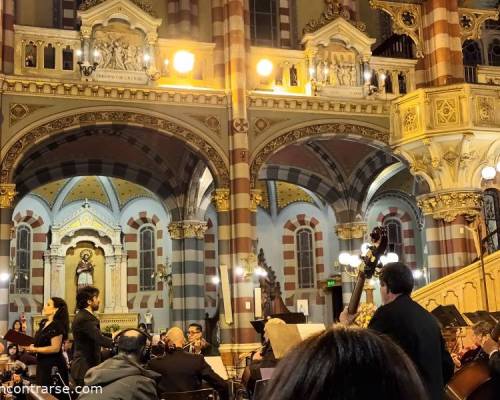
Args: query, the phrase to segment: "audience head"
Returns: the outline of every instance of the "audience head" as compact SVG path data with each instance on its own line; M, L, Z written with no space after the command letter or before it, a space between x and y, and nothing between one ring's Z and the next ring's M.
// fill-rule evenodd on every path
M147 332L147 327L145 323L139 323L138 328L138 329L142 331Z
M160 336L159 339L161 342L166 343L166 332L161 332L159 336Z
M414 284L414 278L411 269L401 262L387 263L382 269L379 276L380 282L380 290L383 303L386 304L392 301L400 295L408 295L412 292Z
M482 346L482 345L488 338L493 328L493 325L485 321L479 321L472 326L472 330L473 336L474 341L477 346Z
M80 310L89 308L93 311L98 311L100 303L99 296L99 289L91 286L86 286L78 290L76 299L77 307Z
M370 330L335 326L334 328L305 340L289 352L279 364L273 376L266 398L272 400L306 399L311 400L353 400L369 398L391 400L402 399L423 400L427 398L422 383L414 366L406 354L393 342L388 337L382 336Z
M22 332L22 325L20 321L21 320L15 320L12 325L12 329L18 332Z
M149 336L144 332L134 329L131 329L121 332L115 339L119 355L120 354L125 354L132 357L137 361L140 361L145 350Z
M170 347L182 348L186 343L186 339L185 339L183 331L178 327L172 327L167 331L166 336L167 345Z
M9 344L7 348L7 352L9 356L10 359L17 359L17 358L19 355L19 349L17 345L12 343L10 344Z

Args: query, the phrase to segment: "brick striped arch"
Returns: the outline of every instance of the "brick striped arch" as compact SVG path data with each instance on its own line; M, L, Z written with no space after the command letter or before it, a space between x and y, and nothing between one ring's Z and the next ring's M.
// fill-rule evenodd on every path
M377 222L382 224L389 219L395 219L401 223L403 246L403 261L411 268L416 268L416 257L415 234L412 224L413 217L408 212L397 207L389 207L378 214L377 218Z
M207 221L207 229L204 235L204 261L205 283L205 307L210 316L214 315L217 302L217 286L212 282L212 278L218 276L217 267L217 252L216 233L216 229L210 217Z
M368 188L372 183L377 175L390 165L398 161L394 156L384 151L379 150L374 153L372 153L363 160L358 163L359 167L352 173L349 182L349 208L353 214L353 218L358 214L362 214L362 207L364 199L368 192Z
M375 125L369 124L363 125L358 121L335 120L330 122L319 122L315 124L292 126L285 129L271 136L265 141L259 144L252 153L250 159L250 178L252 187L255 187L260 175L260 171L272 155L289 145L295 144L309 139L334 137L336 138L363 141L363 143L372 147L390 152L389 141L389 134L388 130Z
M229 187L228 155L216 144L211 142L211 139L187 126L172 117L156 113L122 107L115 107L105 110L101 107L93 107L69 115L63 114L34 128L24 130L17 134L14 139L7 144L7 150L1 164L0 175L0 183L14 182L15 170L25 154L33 147L47 138L54 137L60 133L90 127L98 127L102 125L128 126L148 130L154 133L173 137L181 141L192 151L206 161L218 186L223 187Z
M125 228L124 243L124 248L127 255L127 305L129 309L136 311L164 307L163 290L163 282L156 282L156 291L140 291L139 258L139 248L140 244L139 231L143 225L151 225L155 227L156 266L164 263L164 249L162 244L163 236L163 230L161 229L160 218L155 214L151 214L146 211L138 212L136 217L130 217Z
M338 189L342 188L343 193L347 193L346 183L345 180L344 175L338 166L335 161L323 148L320 144L315 142L311 142L306 145L312 148L319 157L322 163L328 167L328 170L334 174L335 180L338 184Z
M263 168L259 175L259 179L264 180L270 180L283 181L303 187L323 197L335 210L338 220L343 215L348 213L344 189L340 183L332 181L313 173L294 167L269 165Z
M34 211L29 209L18 212L13 218L13 233L11 243L11 258L16 259L17 243L17 229L22 225L28 225L31 229L30 289L31 294L16 294L14 291L14 284L9 287L10 296L10 312L15 312L38 313L42 311L43 305L44 275L44 254L47 249L47 233L45 232L44 221L42 217L37 215Z
M30 167L30 164L42 157L47 157L50 152L64 145L75 141L86 136L111 136L135 148L138 153L141 153L155 164L162 175L169 184L171 188L175 191L178 185L175 175L167 165L162 155L158 153L147 144L138 140L134 135L132 131L129 135L124 129L117 127L108 128L107 127L96 129L88 129L84 131L72 132L62 135L54 141L45 146L39 146L32 151L19 165L16 170L16 175L22 175L23 171Z
M308 217L304 214L299 214L293 219L286 221L283 227L282 241L283 247L284 282L283 291L286 305L290 307L295 306L296 299L308 299L310 304L325 305L325 298L319 286L319 282L325 278L324 254L323 241L323 234L319 227L319 221L313 217ZM304 227L310 228L313 233L313 237L315 273L315 287L308 289L299 289L297 263L296 234L297 230Z

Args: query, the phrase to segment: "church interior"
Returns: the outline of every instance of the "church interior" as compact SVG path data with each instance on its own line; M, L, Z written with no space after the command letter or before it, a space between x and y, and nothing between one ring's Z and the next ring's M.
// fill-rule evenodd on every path
M413 1L303 0L2 0L1 4L0 103L0 336L21 319L29 334L37 329L45 302L54 296L65 299L71 319L76 312L76 290L89 284L100 289L101 304L97 313L104 331L112 332L146 323L155 335L176 326L186 331L191 323L201 324L209 342L217 344L228 373L237 376L240 371L242 355L261 345L254 321L289 313L300 318L289 323L334 324L349 301L374 227L385 227L388 247L380 262L400 261L412 270L414 281L413 299L428 311L449 306L466 318L467 326L450 325L453 336L467 341L473 324L482 318L500 320L500 96L500 20L497 0L417 0ZM376 276L364 284L357 324L366 327L375 309L383 304Z

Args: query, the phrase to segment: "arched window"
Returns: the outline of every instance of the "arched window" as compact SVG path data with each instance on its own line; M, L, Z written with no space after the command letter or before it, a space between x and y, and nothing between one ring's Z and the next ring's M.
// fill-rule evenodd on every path
M48 44L44 49L44 68L49 69L55 69L55 49L53 45L52 44Z
M313 244L312 232L308 229L301 229L296 232L297 253L298 275L298 285L300 289L305 288L314 288L314 267Z
M384 225L387 229L388 237L388 251L396 253L402 262L404 254L403 252L402 229L401 224L398 220L391 218L384 221Z
M492 43L490 45L488 51L488 55L489 65L496 66L500 66L500 40L496 39L494 39Z
M278 28L278 0L250 0L250 19L251 41L253 45L271 47L278 46L279 41Z
M30 269L31 255L31 231L29 227L25 225L22 225L18 227L16 234L16 271L14 281L15 293L30 293L30 277L31 273Z
M481 50L478 43L472 40L466 40L462 46L465 81L469 83L477 83L477 65L482 64L482 57Z
M155 284L154 286L155 279L154 275L155 269L155 240L154 236L155 232L153 228L148 225L140 230L139 234L140 238L140 258L139 256L140 264L139 268L140 272L140 290L144 291L155 290Z
M497 189L488 189L484 191L483 200L483 209L488 238L487 243L489 253L493 252L499 248L500 240L500 232L498 231L500 228L500 201ZM496 229L498 233L488 236L495 231Z

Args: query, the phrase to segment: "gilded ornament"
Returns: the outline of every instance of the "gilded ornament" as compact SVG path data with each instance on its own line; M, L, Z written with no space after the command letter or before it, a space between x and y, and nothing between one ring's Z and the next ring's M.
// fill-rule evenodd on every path
M251 192L251 199L250 211L255 212L257 211L257 208L261 203L263 199L262 193L260 189L252 189Z
M49 107L48 105L33 104L29 104L11 103L9 106L9 126L13 126L20 121L39 109Z
M171 239L175 240L179 240L183 238L183 227L181 222L171 222L168 226L168 231L171 238Z
M410 107L404 111L403 114L403 131L406 133L417 131L419 127L416 107Z
M144 11L152 16L155 16L155 11L154 13L153 8L150 1L142 0L129 0ZM84 11L105 2L107 0L84 0L81 4L79 8L80 10Z
M481 38L481 31L486 20L497 20L499 15L499 9L482 9L458 8L459 18L459 24L462 43L468 40L477 40Z
M452 123L457 123L458 121L457 103L457 99L440 99L436 101L436 105L437 119L438 123L442 125Z
M182 221L183 237L184 239L189 238L204 239L204 234L207 228L207 223L200 221Z
M335 227L336 233L339 239L343 240L360 239L364 238L367 232L367 224L362 222L350 222L352 223L337 224Z
M14 184L2 184L4 183L0 184L0 208L11 208L13 204L14 197L15 197L17 193L15 189L16 185Z
M422 196L418 199L417 203L424 215L432 215L434 219L442 219L447 222L452 222L460 215L464 215L467 217L474 217L480 214L482 207L483 198L481 193L470 191L456 191L452 192L444 192Z
M477 99L477 113L479 122L483 123L484 122L490 122L494 121L494 99L490 97L478 96Z
M341 4L339 0L325 0L325 8L319 19L314 19L309 22L308 23L303 30L303 34L314 32L326 25L337 18L341 17L350 23L363 33L367 29L364 23L358 21L352 20L350 12L348 8Z
M229 195L230 192L229 189L223 189L225 188L221 189L216 189L215 192L212 197L212 201L215 206L217 212L228 212L230 208Z

